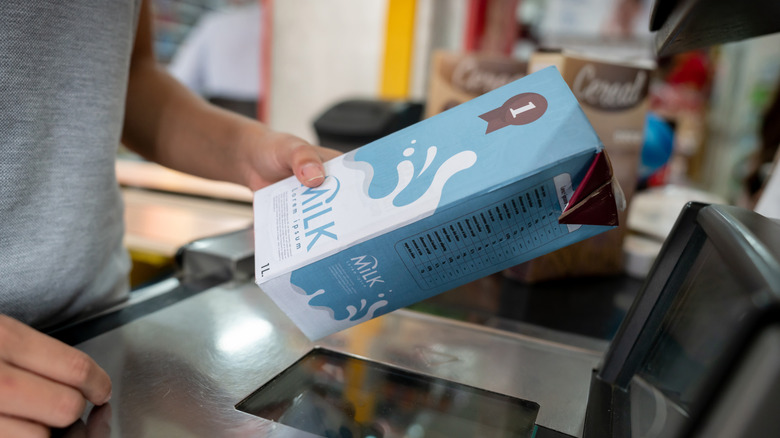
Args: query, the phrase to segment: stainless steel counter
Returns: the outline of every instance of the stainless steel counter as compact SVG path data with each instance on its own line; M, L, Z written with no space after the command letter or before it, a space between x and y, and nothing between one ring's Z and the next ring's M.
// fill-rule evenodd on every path
M65 431L66 436L308 437L312 435L235 409L238 403L248 411L330 436L445 437L532 434L534 417L537 438L626 436L649 434L656 436L708 436L725 422L742 430L728 436L778 436L779 427L772 409L778 399L772 391L744 391L744 387L777 388L777 355L766 355L764 339L774 339L778 310L777 224L743 209L692 204L686 206L668 245L610 346L602 366L603 340L559 332L528 323L511 325L510 331L411 311L400 310L328 337L315 344L306 339L252 281L253 237L248 229L187 244L177 255L182 267L177 277L142 292L122 307L49 333L92 355L109 373L115 386L110 404L86 411L81 421ZM533 299L537 293L554 294L555 288L528 290L524 299L492 301L491 308L519 307L520 314L534 313ZM594 313L584 282L558 298L580 297L582 312L601 320L615 312ZM336 361L312 363L310 352L315 346L348 354L349 360ZM456 297L488 295L496 278L486 278ZM461 396L486 392L443 383L442 379L486 390L493 394L470 400ZM695 328L682 335L670 321L680 320ZM648 384L642 389L627 390L636 378ZM559 304L551 304L552 316L563 319ZM367 378L368 370L385 369L379 378ZM688 355L694 349L707 351L704 356ZM384 365L365 365L360 356ZM260 397L252 393L270 381ZM771 334L754 344L751 336ZM745 380L729 378L736 369ZM504 410L511 404L529 409ZM754 406L747 410L734 410L733 406ZM630 296L618 293L607 301Z
M314 347L275 306L253 281L229 281L80 343L77 347L92 356L110 374L114 387L110 404L84 416L84 423L101 422L104 436L194 436L198 437L235 436L296 437L308 435L295 429L238 411L235 405ZM477 387L537 402L541 405L537 421L539 425L577 436L582 432L590 375L600 358L599 352L405 310L401 310L320 340L316 345Z

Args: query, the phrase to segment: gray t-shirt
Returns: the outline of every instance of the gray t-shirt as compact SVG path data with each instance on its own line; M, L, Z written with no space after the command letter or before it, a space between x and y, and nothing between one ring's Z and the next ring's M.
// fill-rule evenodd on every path
M115 155L120 141L130 59L140 4L139 0L1 0L0 5L0 311L39 328L68 320L78 315L99 310L127 298L127 274L131 263L122 245L123 229L123 208L115 173Z

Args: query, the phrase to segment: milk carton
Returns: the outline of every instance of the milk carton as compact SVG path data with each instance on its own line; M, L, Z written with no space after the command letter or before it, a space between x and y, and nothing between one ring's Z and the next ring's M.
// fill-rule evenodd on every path
M617 206L611 171L600 141L555 67L530 75L325 163L327 177L319 188L307 188L292 177L255 192L256 282L311 340L317 339L613 228L616 224Z

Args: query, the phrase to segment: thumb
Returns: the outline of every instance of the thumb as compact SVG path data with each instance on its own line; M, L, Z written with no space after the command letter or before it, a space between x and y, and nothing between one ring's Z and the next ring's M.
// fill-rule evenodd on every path
M308 187L315 187L320 185L324 181L326 174L323 162L341 154L334 150L308 144L298 147L294 149L290 160L293 173L300 182Z

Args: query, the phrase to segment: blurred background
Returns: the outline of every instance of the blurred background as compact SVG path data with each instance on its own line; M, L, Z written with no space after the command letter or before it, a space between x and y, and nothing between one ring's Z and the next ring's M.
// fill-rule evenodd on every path
M651 30L651 20L665 17L649 0L153 0L158 61L195 92L214 103L322 145L348 151L547 66L557 65L611 155L614 171L630 201L619 229L452 291L415 306L419 310L496 326L532 323L607 339L613 334L684 203L691 200L737 205L753 209L762 202L767 213L780 204L780 198L761 198L780 144L780 33L762 32L728 41L716 41L668 54L662 48L664 28ZM252 226L252 195L246 188L186 176L154 165L122 149L116 164L126 203L127 234L125 241L135 261L131 280L135 288L172 274L176 249L192 240ZM588 84L598 83L631 86L630 100L613 106L588 100ZM600 313L596 327L579 313ZM570 279L579 278L575 291Z

